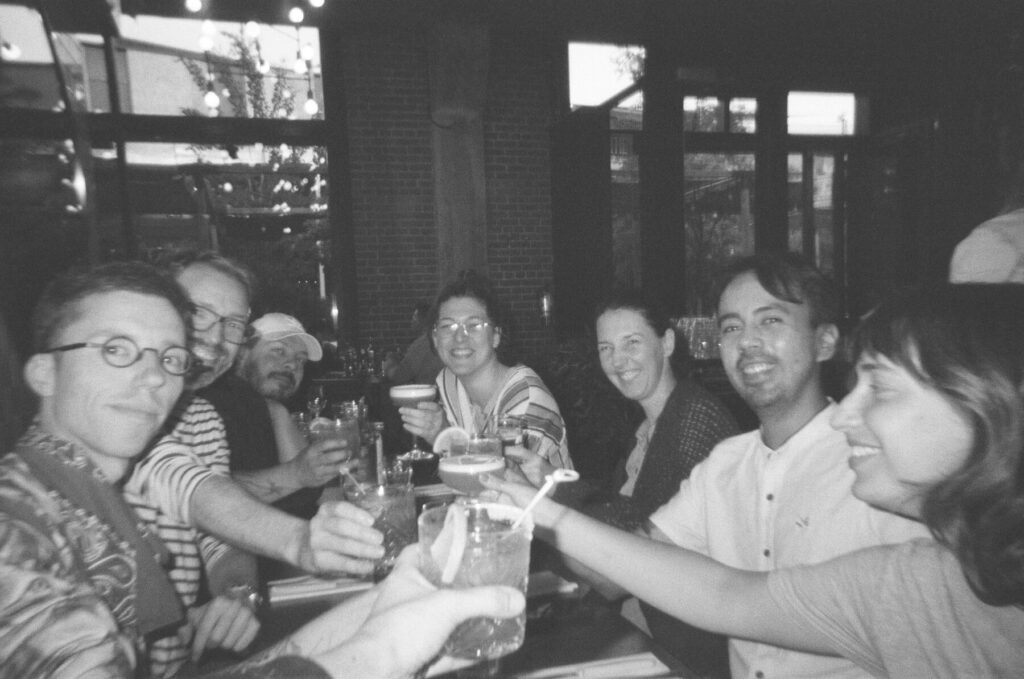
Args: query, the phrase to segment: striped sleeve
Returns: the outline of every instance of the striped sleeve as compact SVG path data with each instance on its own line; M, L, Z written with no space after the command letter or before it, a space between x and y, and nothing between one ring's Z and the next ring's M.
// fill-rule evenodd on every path
M555 399L541 379L534 371L524 366L519 366L513 378L508 381L499 406L500 413L523 416L530 434L533 450L555 467L573 469L573 465L569 452L564 422Z
M165 437L152 448L136 466L126 488L147 505L157 509L164 515L181 524L192 525L190 510L191 500L198 486L217 472L203 464L188 446L169 435Z

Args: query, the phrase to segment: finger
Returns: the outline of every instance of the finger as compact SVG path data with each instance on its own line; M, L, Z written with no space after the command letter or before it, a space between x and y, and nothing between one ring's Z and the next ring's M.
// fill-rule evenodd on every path
M207 605L198 619L195 626L195 633L192 642L192 661L198 663L204 651L208 647L213 625L213 616L210 610L214 602Z
M246 605L239 602L239 610L229 619L227 629L223 638L219 643L220 647L234 651L240 651L246 648L255 637L260 625L255 613Z
M371 526L374 522L374 517L367 511L351 503L343 501L333 502L323 504L313 520L323 519L321 520L336 519L345 520L366 526Z

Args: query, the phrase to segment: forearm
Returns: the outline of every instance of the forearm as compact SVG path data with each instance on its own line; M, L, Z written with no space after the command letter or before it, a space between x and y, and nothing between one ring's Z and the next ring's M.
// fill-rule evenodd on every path
M207 480L196 489L191 502L192 517L198 527L240 548L302 567L301 560L303 544L308 544L309 527L308 523L278 510L262 502L251 495L240 485L226 477L214 476Z
M258 470L232 471L232 478L253 496L265 503L274 502L295 492L304 487L295 460L266 469Z
M554 529L553 541L562 552L603 578L685 622L712 631L811 651L824 652L829 651L804 636L801 629L786 623L788 617L769 596L764 573L742 571L725 566L705 556L662 542L616 529L579 513L546 503L549 523Z

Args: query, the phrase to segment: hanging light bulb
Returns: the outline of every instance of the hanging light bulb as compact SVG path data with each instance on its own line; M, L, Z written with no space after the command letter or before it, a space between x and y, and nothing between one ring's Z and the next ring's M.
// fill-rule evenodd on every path
M260 56L257 61L256 69L259 73L265 75L270 72L270 65L268 61L264 58Z
M193 13L197 13L201 11L203 7L202 0L185 0L184 5L187 11Z
M203 34L199 37L198 43L200 50L204 52L210 52L213 48L214 42L212 36Z
M315 8L319 8L324 6L324 0L308 0L311 7Z
M218 109L220 102L220 97L215 91L213 78L209 77L207 83L207 90L203 98L204 104L210 109Z
M302 57L301 52L297 52L296 60L293 66L293 71L297 74L302 75L308 72L307 61Z
M308 61L312 61L315 55L314 49L311 43L306 43L301 46L299 53L302 59Z
M293 6L289 11L288 16L289 20L293 23L297 24L302 22L305 17L304 12L301 7Z
M254 40L260 36L261 32L261 27L256 21L247 21L243 27L243 33L245 37L251 40Z
M319 105L315 98L312 90L307 91L307 98L303 106L305 112L311 117L317 114L319 110Z

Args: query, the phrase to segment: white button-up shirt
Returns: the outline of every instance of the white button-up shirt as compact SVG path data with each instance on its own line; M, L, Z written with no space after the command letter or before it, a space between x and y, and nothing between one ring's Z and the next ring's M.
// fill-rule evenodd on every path
M873 508L851 495L854 474L848 464L850 452L845 436L828 425L836 405L832 403L775 451L766 446L757 430L723 440L681 485L678 493L650 517L653 524L678 545L707 555L727 565L747 570L766 571L789 566L818 563L861 548L930 535L922 524ZM754 679L870 676L845 659L802 653L748 641L730 640L730 663L733 679Z

